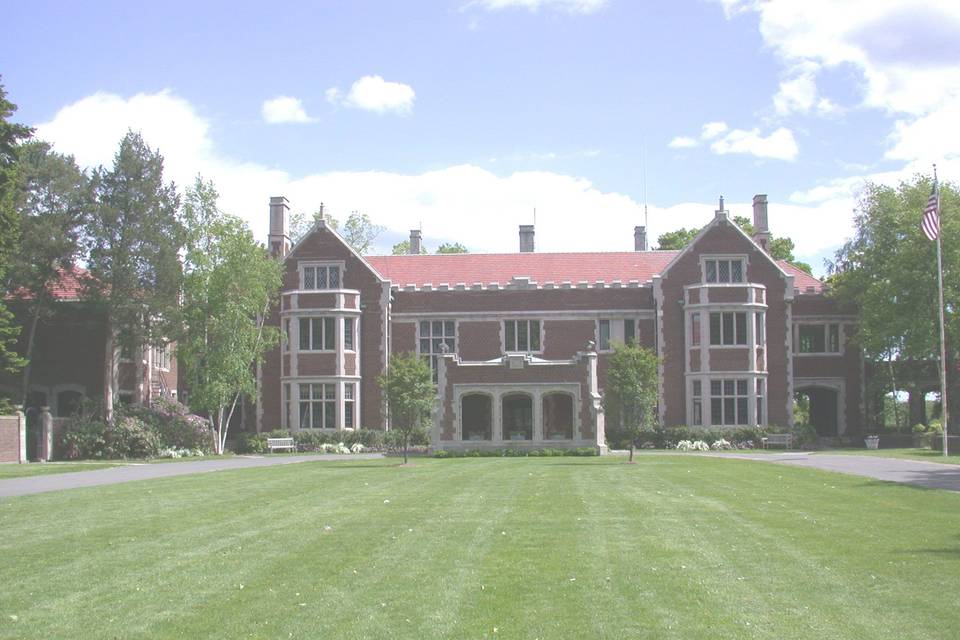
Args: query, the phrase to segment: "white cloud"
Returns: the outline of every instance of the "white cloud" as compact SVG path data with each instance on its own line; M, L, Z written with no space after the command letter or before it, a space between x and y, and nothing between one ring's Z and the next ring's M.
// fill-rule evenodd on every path
M269 196L287 195L294 211L314 211L323 201L333 214L341 217L357 209L388 226L389 235L382 240L382 251L422 221L427 242L460 241L476 252L516 251L516 225L531 222L533 207L537 207L537 247L544 251L601 250L630 250L633 245L633 227L643 220L643 205L623 193L603 191L584 178L545 171L520 171L502 177L474 165L458 165L418 174L403 174L380 171L344 171L312 174L298 177L257 164L227 157L217 149L210 135L210 124L185 100L168 91L124 97L100 92L62 108L51 121L38 125L37 136L52 142L58 151L73 154L83 166L110 165L120 139L128 129L140 130L147 142L165 157L165 175L183 187L198 174L214 181L221 195L221 208L248 220L257 238L265 239ZM800 257L829 249L850 231L850 206L838 199L813 205L771 203L771 225L775 233L793 236ZM680 227L700 227L710 220L716 205L712 202L650 208L650 239ZM582 217L585 210L599 222L589 235L568 221ZM746 197L742 203L727 203L732 214L750 216L751 204Z
M261 109L262 115L265 121L270 124L289 123L307 123L315 121L308 116L300 99L288 96L277 96L277 97L264 101Z
M669 147L678 149L691 148L698 146L699 142L694 138L686 136L676 136L668 144Z
M775 110L780 115L788 115L794 112L807 113L817 104L817 89L815 80L812 74L803 74L780 83L778 92L773 99Z
M701 136L705 141L716 137L729 129L725 122L710 122L702 125Z
M792 132L782 126L765 137L760 134L759 129L745 130L737 129L730 131L712 142L710 147L712 151L721 155L733 153L740 153L752 155L763 158L768 158L784 160L794 160L798 153L798 148Z
M338 87L332 87L326 90L325 94L326 100L332 104L342 104L348 107L357 108L382 114L392 112L401 115L409 115L412 111L416 93L411 86L402 83L386 81L379 75L372 75L363 77L354 82L345 97Z
M794 160L798 154L798 146L791 130L781 127L766 136L761 135L760 130L756 128L749 130L738 129L730 130L727 124L721 121L707 122L702 126L700 137L703 141L710 141L710 150L717 154L722 155L734 153L753 155L757 157L785 160ZM667 145L672 148L692 148L700 143L694 138L686 136L677 136Z
M505 9L520 8L535 12L541 9L559 11L574 14L592 14L604 9L608 4L608 0L474 0L463 5L462 10L466 10L475 7L490 11L496 11Z

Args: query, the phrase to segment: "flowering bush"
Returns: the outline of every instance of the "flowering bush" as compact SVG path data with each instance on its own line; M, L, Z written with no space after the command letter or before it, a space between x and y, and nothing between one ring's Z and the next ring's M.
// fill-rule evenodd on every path
M355 454L363 452L365 448L363 444L359 442L355 442L350 448L350 452Z
M203 457L205 454L201 449L189 449L167 448L160 451L158 457L163 458L169 458L173 459L191 457Z
M106 434L106 457L113 458L146 458L155 457L159 454L161 447L160 437L142 420L133 416L124 416L116 420L114 425Z
M701 440L689 441L691 440L682 440L676 444L676 450L687 451L710 451L709 445L705 442Z
M722 438L717 440L712 443L711 448L716 451L725 450L729 450L733 448L730 442Z

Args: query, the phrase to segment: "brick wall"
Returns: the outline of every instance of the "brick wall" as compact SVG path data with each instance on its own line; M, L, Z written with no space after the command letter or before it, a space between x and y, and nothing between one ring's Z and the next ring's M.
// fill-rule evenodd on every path
M15 415L13 416L0 416L0 463L7 462L21 462L21 443L26 434L21 432L21 418Z

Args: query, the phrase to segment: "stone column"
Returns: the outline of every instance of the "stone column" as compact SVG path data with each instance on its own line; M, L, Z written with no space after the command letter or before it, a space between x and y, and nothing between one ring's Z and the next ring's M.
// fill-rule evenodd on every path
M27 454L27 449L26 418L21 406L16 404L15 413L18 423L18 442L19 444L18 463L25 463L28 461Z
M41 407L41 426L40 461L48 461L52 460L53 437L53 419L48 406Z
M542 406L542 392L538 390L532 394L532 417L533 423L532 436L532 440L536 442L540 442L544 440Z

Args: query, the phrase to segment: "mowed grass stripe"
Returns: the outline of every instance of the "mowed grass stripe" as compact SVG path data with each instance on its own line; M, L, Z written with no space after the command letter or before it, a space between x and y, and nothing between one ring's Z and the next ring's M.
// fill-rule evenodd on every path
M959 496L805 469L689 455L641 457L635 466L616 459L487 459L421 460L404 469L393 461L314 463L208 474L0 500L0 637L421 638L425 637L656 638L950 638L960 619L955 583L960 571Z

